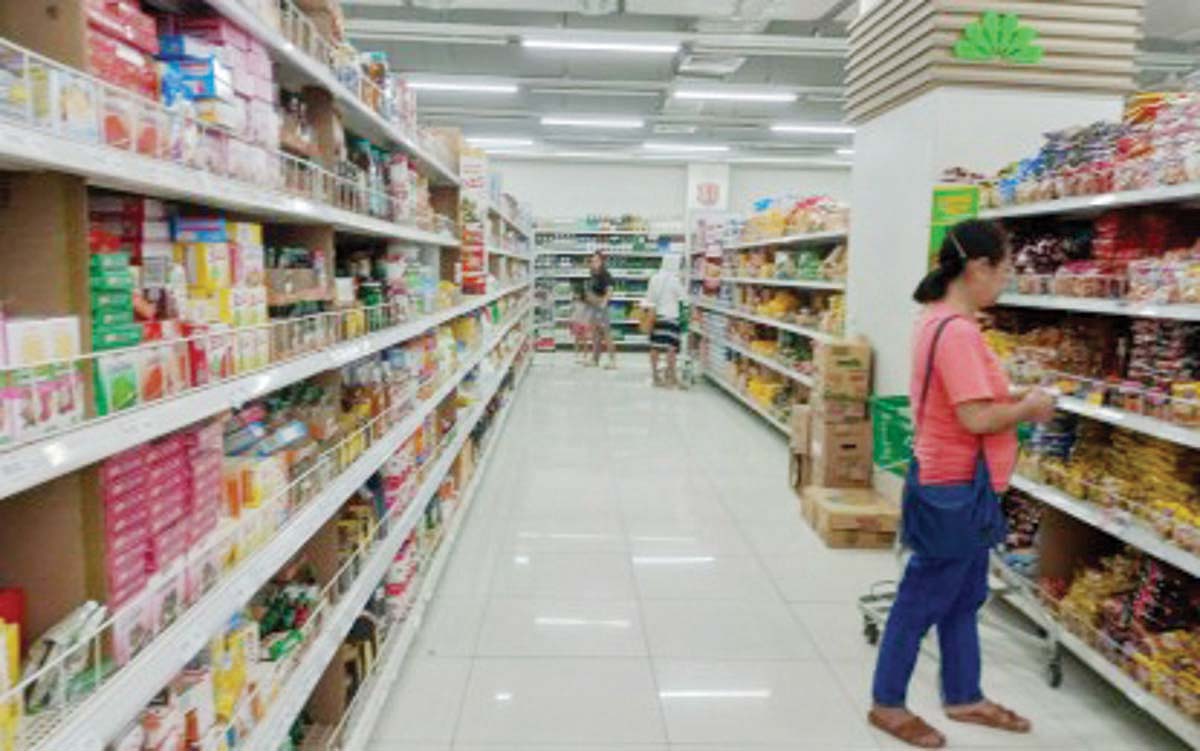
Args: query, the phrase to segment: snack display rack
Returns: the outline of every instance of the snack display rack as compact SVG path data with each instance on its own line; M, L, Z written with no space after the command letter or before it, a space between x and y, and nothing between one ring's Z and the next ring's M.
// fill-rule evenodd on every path
M401 448L450 426L419 469L406 504L391 506L322 591L313 618L270 696L245 694L223 734L240 734L237 747L276 751L403 544L462 475L467 446L485 431L490 439L424 580L421 606L395 627L375 690L364 691L348 711L337 742L364 746L389 685L417 628L517 393L512 382L528 368L534 261L532 219L455 130L421 129L405 81L325 33L293 0L212 0L206 4L70 3L53 12L0 13L0 159L4 166L0 330L0 511L6 538L27 534L59 558L49 578L6 555L4 582L35 610L18 636L30 649L0 673L0 749L15 751L130 748L130 736L228 626L288 565L322 547L356 495L382 476ZM190 455L160 468L182 511L162 528L177 532L178 550L165 551L150 500L135 509L155 542L116 550L109 467L124 461L139 467L160 446L178 446L216 425L217 442L211 528L200 516L199 466ZM312 424L304 446L278 459L283 472L263 481L253 503L228 500L230 476L242 487L241 465L260 470L267 452L240 456L221 447L226 419L261 407L264 414ZM189 216L231 227L257 227L258 280L244 283L240 252L212 256L194 268L186 243L218 245L226 237L183 237L175 221ZM163 245L180 299L212 295L209 319L147 298L149 267L140 254L150 241ZM75 347L14 351L3 346L15 320L29 331L43 321L73 321ZM78 391L69 418L43 421L15 411L12 393L64 396L64 378ZM192 53L166 53L167 37L196 51L210 78L170 99L167 70ZM97 272L118 267L130 280L128 321L96 306ZM399 372L384 401L362 404L301 412L300 392L383 394L383 379ZM101 247L96 202L115 198L139 210L122 217L121 248ZM96 52L121 46L120 34L138 35L129 48L148 80L121 80L100 64L133 65ZM136 399L115 403L101 374L115 361L131 364ZM287 140L288 95L308 106L309 144ZM261 320L233 316L259 303L239 301L243 283L263 293ZM153 388L149 363L171 363L183 376ZM126 347L97 335L118 323L140 333ZM310 251L313 288L291 285L301 275L296 249ZM268 91L243 92L253 57ZM117 556L137 580L122 590L114 581ZM257 131L230 113L268 110ZM265 404L290 399L302 418ZM242 722L251 703L257 719L248 735ZM147 235L151 222L170 228L167 236ZM86 628L72 618L93 605ZM239 76L226 93L221 71ZM263 263L267 251L293 254ZM287 426L270 424L265 438Z
M792 195L761 201L748 219L716 215L699 219L689 255L691 300L696 312L689 330L691 351L697 353L705 377L764 417L770 425L786 433L791 403L804 403L815 381L812 372L813 346L841 342L847 233L848 209L826 198L800 199ZM735 387L729 375L735 370L743 387Z
M538 223L535 273L540 297L543 301L539 338L540 348L546 351L573 343L568 331L570 308L580 284L591 275L587 268L588 258L598 250L603 252L609 264L609 271L620 290L612 294L612 303L622 311L609 321L618 334L613 343L618 347L642 347L649 343L647 336L629 332L641 322L634 314L645 295L646 283L659 267L658 259L668 252L682 253L685 234L681 230L681 223L675 220L651 221L636 217L604 218L590 217L578 221L544 220Z

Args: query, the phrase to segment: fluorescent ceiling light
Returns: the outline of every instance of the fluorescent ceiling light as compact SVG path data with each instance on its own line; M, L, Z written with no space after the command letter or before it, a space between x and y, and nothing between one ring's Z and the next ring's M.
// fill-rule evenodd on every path
M730 147L726 145L704 144L693 144L658 142L645 142L642 148L655 151L686 152L725 152L729 151Z
M632 42L576 40L526 37L522 39L522 45L527 48L536 49L569 51L622 52L648 54L675 54L681 46L677 43L646 43Z
M467 137L465 140L469 143L476 146L485 147L493 146L498 147L508 147L533 146L534 140L527 138L505 137Z
M850 135L855 133L855 128L850 126L810 124L793 124L781 123L770 126L773 132L786 133L818 134L829 135Z
M551 126L626 129L635 129L643 127L644 121L639 118L604 118L560 116L549 116L541 118L541 124Z
M855 151L853 148L838 148L835 153L840 156L850 157L855 155Z
M759 102L774 102L785 103L794 102L798 99L798 95L792 92L776 91L745 91L714 89L680 89L673 92L673 97L678 99Z
M478 93L511 94L516 93L519 89L518 85L513 83L497 83L454 81L417 80L408 82L408 87L415 90Z

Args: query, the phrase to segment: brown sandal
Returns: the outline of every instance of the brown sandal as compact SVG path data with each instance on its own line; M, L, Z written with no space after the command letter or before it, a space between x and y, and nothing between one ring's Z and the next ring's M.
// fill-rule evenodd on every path
M872 709L867 716L870 724L882 731L910 745L920 748L943 748L946 744L946 738L938 731L916 715L911 715L898 723L893 723L882 719L880 714L876 710Z
M987 701L964 710L951 711L947 709L946 716L953 721L974 724L1015 733L1029 733L1032 728L1031 722L1013 711L993 702Z

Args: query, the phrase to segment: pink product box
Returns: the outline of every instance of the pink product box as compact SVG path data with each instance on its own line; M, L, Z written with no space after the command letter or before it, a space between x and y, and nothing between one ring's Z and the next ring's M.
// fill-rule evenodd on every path
M146 472L144 468L128 472L110 481L102 483L102 491L106 509L110 511L118 510L122 507L130 505L130 501L125 499L129 496L141 495L146 488Z
M213 512L207 512L203 515L190 517L186 526L187 532L187 548L192 551L197 551L199 547L218 526L220 519L219 513Z
M232 68L232 80L234 92L241 97L250 98L256 95L258 88L257 79L246 66L242 65L237 67Z
M180 440L189 452L204 451L223 451L223 424L217 420L211 420L198 427L179 434Z
M165 529L180 520L187 511L187 504L190 498L186 483L178 482L151 496L149 503L149 525L151 533L157 535Z
M145 447L140 446L134 449L115 455L101 464L100 475L102 483L107 485L116 481L131 473L138 472L144 467Z
M123 513L114 513L113 508L106 508L104 516L105 536L111 540L118 537L125 536L138 531L145 537L149 513L148 506L144 503L135 503L126 508Z
M106 550L106 555L115 559L135 552L144 554L149 544L149 530L143 525L120 535L107 538L105 542Z
M251 96L258 100L268 103L275 103L277 100L277 87L275 82L272 78L268 78L251 75Z
M255 77L274 81L274 74L272 62L266 47L256 40L252 40L246 52L245 57L247 68Z
M150 538L145 561L147 573L154 573L165 569L182 556L187 548L188 538L188 525L182 521L166 528Z
M191 465L185 453L182 452L146 468L146 482L153 487L166 482L178 476L185 476L191 473Z
M216 16L180 18L176 25L179 32L191 36L195 36L212 45L232 45L244 51L250 47L250 38L248 34L223 17Z
M161 440L149 445L147 450L146 461L147 465L152 465L170 458L182 453L185 449L185 445L181 437L177 435Z
M118 554L110 554L106 552L105 558L107 587L110 595L118 593L127 595L144 585L147 578L145 567L146 545L137 546Z
M97 195L89 195L88 207L91 214L115 214L139 221L154 220L164 220L168 217L166 204L158 199L119 195Z
M149 585L153 591L149 595L150 608L155 618L155 631L160 631L171 625L183 612L188 603L186 563L182 560L176 560L174 564L161 570L149 580Z

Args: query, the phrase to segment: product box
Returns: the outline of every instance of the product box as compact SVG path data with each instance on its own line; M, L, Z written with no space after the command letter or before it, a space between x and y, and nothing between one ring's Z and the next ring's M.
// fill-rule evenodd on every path
M160 51L155 19L142 11L135 0L84 0L83 4L89 25L109 35L135 47L146 54L155 55Z
M848 399L826 396L818 391L813 391L809 403L814 420L830 423L855 423L869 420L869 405L867 399Z
M177 31L182 34L194 37L214 46L231 45L246 51L250 45L250 38L248 34L228 20L221 16L214 15L205 17L192 16L179 19Z
M228 225L224 218L220 216L176 216L171 221L170 227L171 239L180 243L225 243L229 240Z
M790 447L794 453L809 454L810 431L812 418L812 411L808 405L797 404L793 405L790 423Z
M811 422L809 452L805 458L803 476L805 484L827 487L869 487L873 471L872 454L872 429L869 423L842 424L819 422Z
M232 275L229 260L229 246L223 242L188 242L183 245L183 251L187 272L188 284L203 296L215 295L232 284Z
M179 34L163 34L158 37L160 49L158 56L164 60L200 60L213 58L217 53L217 48L198 37Z
M100 142L98 93L92 81L86 77L64 70L47 66L33 66L30 71L33 112L36 124L65 137L90 142Z
M900 512L898 506L887 501L870 489L834 489L809 486L805 488L801 496L801 506L804 517L830 548L887 548L893 546L899 522Z
M814 393L820 393L826 397L834 397L853 400L866 400L870 393L871 351L869 344L862 341L847 342L818 345L814 352L815 380Z

